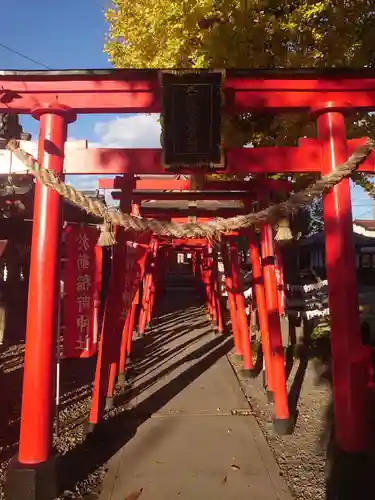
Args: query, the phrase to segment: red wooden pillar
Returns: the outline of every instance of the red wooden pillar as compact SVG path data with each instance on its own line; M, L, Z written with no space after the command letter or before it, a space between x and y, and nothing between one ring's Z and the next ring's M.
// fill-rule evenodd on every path
M150 255L147 255L146 260L145 271L142 282L143 286L142 287L142 293L140 297L140 309L138 321L138 331L139 335L143 336L145 332L147 319L147 299L149 286L150 274Z
M60 281L59 271L62 218L61 214L62 200L58 194L51 189L43 186L37 180L35 188L33 224L25 353L19 449L18 455L9 466L6 485L6 498L27 500L37 498L55 498L54 462L50 457L52 449L52 429L54 413L53 409L55 384L57 340L57 311L59 296ZM77 117L69 108L57 103L33 110L32 116L40 121L40 131L38 149L38 159L41 164L59 175L63 175L64 147L67 135L67 125Z
M154 287L152 301L152 315L155 310L155 304L159 299L160 296L163 291L165 279L167 271L167 257L166 248L159 245L156 255L155 263L154 282Z
M204 250L202 255L203 259L203 266L202 266L204 282L206 293L208 314L211 321L213 317L212 306L211 290L210 283L209 263L208 258L206 250Z
M114 402L114 392L116 383L116 379L118 371L118 367L117 363L118 359L112 361L110 364L108 384L107 391L105 406L105 410L109 410L113 408ZM121 340L119 345L116 341L116 345L120 351ZM106 341L109 342L109 340Z
M197 279L201 277L200 274L201 256L201 252L198 250L194 252L194 274Z
M143 336L145 333L147 322L148 302L150 285L151 273L149 268L150 264L149 261L146 265L146 272L143 281L143 287L141 300L140 305L140 310L138 328L139 335Z
M208 314L211 321L213 319L212 300L212 293L210 275L210 267L209 258L205 252L204 252L202 256L201 271L202 279L205 291Z
M217 325L217 311L215 291L214 282L214 265L213 250L211 246L209 248L209 253L207 257L208 273L208 281L207 281L209 289L210 301L210 305L211 311L212 321L215 326Z
M264 225L261 229L261 241L265 291L268 316L268 326L269 330L272 368L271 367L274 396L275 410L274 428L280 434L287 434L292 432L293 426L289 413L284 360L284 350L282 341L279 310L279 304L275 268L275 261L273 235L273 228L269 225Z
M147 316L147 321L150 326L151 324L154 306L156 291L159 270L158 266L160 263L160 259L159 242L155 238L153 251L152 256L150 279L149 299L148 303Z
M169 249L165 246L162 250L162 259L160 273L160 284L159 289L160 287L160 292L164 292L165 288L165 283L169 268L169 260L170 262Z
M212 254L209 260L210 264L210 282L211 304L211 308L213 312L213 321L219 333L223 333L224 329L221 306L217 275L218 269L217 262L217 258Z
M130 357L133 339L133 333L135 329L136 319L137 308L139 307L140 299L140 287L139 287L136 293L132 302L130 317L129 322L129 331L127 345L127 357Z
M353 233L350 188L349 180L343 180L324 196L324 214L326 261L331 327L331 340L335 426L335 443L341 451L352 453L359 453L367 450L370 444L370 439L366 393L370 363L369 351L361 342L355 255ZM347 158L345 124L342 113L327 110L318 116L318 137L321 142L323 158L323 174L330 172L338 165L344 163Z
M195 258L195 274L197 287L199 290L199 292L203 297L205 292L204 287L203 281L202 266L202 254L201 250L196 250L198 251L194 252Z
M197 270L196 263L196 252L192 252L192 271L194 276L196 277L196 268Z
M213 273L213 291L215 298L215 303L217 319L217 329L220 334L224 333L223 314L222 310L221 297L221 293L220 293L218 280L217 273L217 263L215 263L215 267Z
M246 315L245 304L241 281L238 254L238 250L236 242L231 238L229 241L229 251L231 267L232 281L233 291L235 298L237 317L241 338L241 343L243 354L243 363L244 367L243 374L246 375L251 376L251 371L253 367L249 326Z
M129 323L129 332L127 344L127 356L130 356L133 337L133 333L135 326L135 322L137 305L139 304L139 291L138 291L135 296L132 303L130 318Z
M142 298L140 315L139 320L139 333L141 336L144 335L146 329L148 317L150 299L151 295L152 279L152 275L154 259L154 251L156 240L152 239L150 243L149 255L147 256L145 277L144 278L144 282Z
M155 249L153 249L150 273L149 285L148 296L148 300L146 306L146 328L150 326L152 313L153 303L153 299L155 291Z
M268 314L266 302L263 276L258 246L254 235L250 235L249 248L252 270L253 290L254 290L257 307L263 354L265 362L266 374L266 387L268 399L272 402L274 399L273 394L272 371L271 353L268 323Z
M132 311L132 307L130 307L127 313L122 333L121 343L120 350L120 357L119 362L118 377L117 382L119 386L123 386L125 384L126 368L126 364L128 345L128 340L130 329L130 324Z
M126 320L123 328L121 341L120 354L118 374L117 382L119 386L123 386L125 384L126 374L126 364L127 358L130 353L132 338L132 334L134 326L135 312L135 306L133 298L132 304L126 316ZM139 216L140 212L140 206L136 203L132 203L132 209L131 214L135 216ZM122 203L126 206L129 200L127 198L124 193Z
M219 253L217 253L215 265L215 286L216 300L218 320L218 333L225 333L224 318L223 304L222 295L222 283L220 278L221 276L219 268ZM222 266L222 261L220 263Z
M150 288L150 295L147 310L147 325L151 325L153 307L155 294L155 278L153 270L151 273Z
M234 289L232 276L230 260L228 256L228 250L227 246L224 241L221 245L221 250L224 268L225 278L225 284L227 292L228 298L228 304L232 325L235 352L233 353L237 356L242 357L243 354L241 336L241 331L238 323L236 302L234 293Z
M210 285L209 283L210 289L211 304L212 318L212 322L215 327L217 324L217 311L215 294L214 283L212 273L212 269L211 267L210 276Z

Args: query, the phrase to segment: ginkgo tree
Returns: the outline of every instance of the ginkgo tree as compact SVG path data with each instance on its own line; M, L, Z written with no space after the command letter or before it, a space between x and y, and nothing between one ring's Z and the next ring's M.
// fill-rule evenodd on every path
M115 67L122 68L312 68L337 67L372 67L375 63L375 10L372 0L126 0L113 0L105 14L109 29L104 50ZM241 114L226 117L224 129L226 147L239 147L250 142L254 145L294 145L300 136L315 136L315 123L305 115L272 115L259 112ZM347 119L348 137L375 136L375 116L353 112ZM355 180L368 190L372 185L363 175L357 175Z

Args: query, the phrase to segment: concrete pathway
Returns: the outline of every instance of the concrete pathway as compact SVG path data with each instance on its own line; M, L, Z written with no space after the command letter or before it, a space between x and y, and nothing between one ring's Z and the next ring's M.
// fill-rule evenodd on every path
M205 316L204 309L195 303L191 293L178 292L175 297L168 293L164 299L164 310L145 347L145 359L135 364L129 400L139 422L135 436L111 458L108 464L108 471L103 484L100 500L226 500L292 500L291 495L265 439L254 418L226 356L232 347L230 338L214 334Z

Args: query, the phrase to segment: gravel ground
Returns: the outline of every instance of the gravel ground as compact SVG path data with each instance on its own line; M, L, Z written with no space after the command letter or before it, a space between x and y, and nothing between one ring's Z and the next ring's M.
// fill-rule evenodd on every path
M247 397L253 412L272 450L295 499L300 500L321 500L326 499L325 474L326 450L331 427L331 388L325 364L315 359L305 362L295 359L288 378L288 386L289 394L295 394L294 401L300 388L296 426L293 435L280 437L274 433L272 424L273 412L273 405L268 402L263 388L261 375L254 379L244 379L241 375L239 362L232 356L228 356L239 378L244 392Z
M10 459L16 452L19 433L19 420L21 400L21 391L23 360L24 348L23 344L17 344L5 349L0 352L0 380L1 394L0 429L0 498L3 499L2 486L7 465Z
M95 360L63 360L61 367L61 395L59 417L60 434L58 438L55 434L54 444L59 454L63 456L84 442L84 425L89 412L91 395L91 382L94 372ZM2 408L0 415L0 499L4 499L3 484L6 470L9 460L17 451L19 432L22 380L24 347L22 343L5 348L0 354L0 382L2 389ZM99 467L94 471L88 474L86 478L78 483L73 491L65 490L60 499L71 499L84 498L88 500L97 498L95 492L104 475L104 467ZM119 407L115 412L121 412L123 408Z

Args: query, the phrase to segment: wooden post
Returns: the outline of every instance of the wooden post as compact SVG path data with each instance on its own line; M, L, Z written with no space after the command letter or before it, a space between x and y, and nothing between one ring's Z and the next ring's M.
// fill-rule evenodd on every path
M54 461L51 457L52 447L52 429L54 413L53 407L55 387L57 340L57 314L60 295L60 248L62 224L61 210L62 206L62 199L57 193L37 181L35 187L33 225L26 337L19 448L18 456L9 465L5 489L7 498L14 500L31 500L37 498L52 500L56 494L56 487ZM68 123L73 122L77 116L68 108L57 103L33 110L33 117L40 121L40 132L38 150L38 159L41 164L61 176L64 170L64 152Z
M370 368L369 349L363 345L361 341L355 254L353 232L350 188L349 179L342 181L324 196L324 213L326 260L331 327L332 369L333 373L333 395L335 419L335 441L339 449L350 454L367 451L371 443L370 435L366 385ZM337 166L345 162L348 156L347 152L344 116L339 112L327 110L318 116L318 137L322 144L323 162L323 174L330 172Z
M269 225L264 225L261 229L261 240L264 281L268 318L268 324L269 332L272 369L271 367L275 409L274 427L276 432L282 435L289 434L293 431L293 423L289 413L287 388L286 386L284 350L282 341L279 310L279 304L276 277L275 268L275 261L273 235L273 228Z

